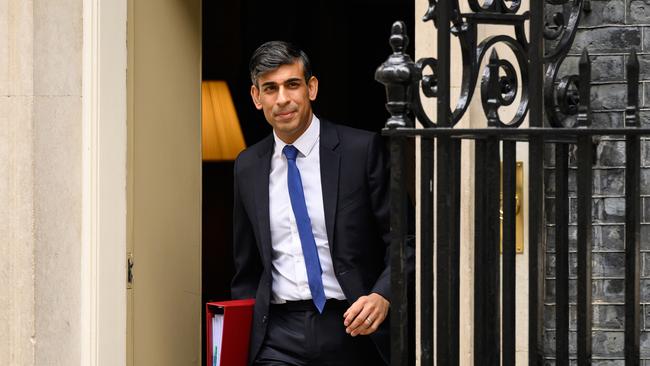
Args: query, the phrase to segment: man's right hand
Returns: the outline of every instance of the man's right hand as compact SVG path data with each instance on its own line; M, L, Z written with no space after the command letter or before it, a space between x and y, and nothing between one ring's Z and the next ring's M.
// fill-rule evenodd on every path
M346 327L346 332L352 336L363 335L368 335L374 333L385 319L387 317L390 304L384 297L376 293L372 293L366 296L362 296L350 306L350 307L344 314L344 324Z

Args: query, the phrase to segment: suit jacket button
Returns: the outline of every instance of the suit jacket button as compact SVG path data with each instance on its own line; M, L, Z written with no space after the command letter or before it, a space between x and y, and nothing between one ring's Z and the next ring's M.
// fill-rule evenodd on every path
M268 316L266 315L264 315L262 319L262 323L266 323L268 320Z

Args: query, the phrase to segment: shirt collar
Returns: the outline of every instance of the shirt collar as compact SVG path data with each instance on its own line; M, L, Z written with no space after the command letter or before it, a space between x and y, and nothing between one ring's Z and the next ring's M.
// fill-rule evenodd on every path
M292 145L304 156L308 156L312 151L318 140L320 135L320 122L316 115L312 115L312 120L309 126L298 139L295 140ZM288 145L278 137L274 130L273 134L275 142L275 150L274 148L276 154L282 154L283 147Z

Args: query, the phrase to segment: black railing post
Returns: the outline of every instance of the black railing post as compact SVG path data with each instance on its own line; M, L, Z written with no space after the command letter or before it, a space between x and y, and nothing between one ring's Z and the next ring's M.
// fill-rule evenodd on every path
M625 235L625 354L625 366L638 366L640 362L640 298L639 294L640 278L640 199L640 135L626 135L625 195L626 208ZM627 71L628 99L625 120L627 128L639 128L638 109L639 65L635 49L629 57L626 67Z
M436 313L437 321L436 338L437 366L452 365L454 351L451 346L452 328L450 322L453 311L451 297L451 257L452 233L449 232L451 219L448 215L452 204L450 194L450 139L446 137L437 139L437 171L436 224L436 255L437 259L436 282ZM436 14L437 36L437 124L442 127L451 126L450 113L450 14L452 9L451 0L439 0L437 4Z
M529 275L529 292L528 345L529 353L528 362L529 366L542 366L544 362L543 324L545 281L544 277L546 244L544 238L544 216L543 183L544 179L543 156L543 139L539 137L531 137L528 144L528 197L526 207L529 219L528 237ZM543 95L544 69L544 41L543 34L545 1L530 1L530 47L528 48L529 86L530 105L529 122L530 127L543 127Z
M405 259L407 229L406 208L406 160L406 136L392 136L390 140L390 175L391 245L390 254L391 276L391 315L390 319L391 341L391 366L408 366L408 351L409 347L408 326L408 299L407 294L408 286ZM412 81L416 78L414 63L404 51L410 41L406 35L405 23L398 21L393 24L391 30L390 45L393 52L383 64L377 68L374 78L385 85L387 99L386 108L390 114L384 132L399 128L413 127L414 123L410 115L410 106Z
M434 338L434 268L433 263L434 259L433 216L433 181L434 159L434 140L429 138L421 138L421 167L420 198L421 221L420 232L420 256L421 284L420 290L421 304L420 310L421 318L421 364L424 366L434 366L434 350L433 346Z
M503 346L503 366L515 366L516 352L516 231L516 141L503 141L503 174L502 178L503 206L502 238L503 286L502 291L503 321L502 328Z
M391 366L408 366L408 318L407 289L405 265L405 254L407 229L406 218L406 208L405 159L406 137L391 137L390 148L391 170L390 190L391 226L392 237L391 242L391 296Z
M592 170L593 152L592 137L588 135L578 136L578 146L577 157L578 161L577 182L577 250L578 258L577 263L578 269L577 296L577 346L578 366L590 366L592 355L592 246L592 200L593 174ZM579 101L577 122L578 128L588 128L590 124L590 82L591 66L588 54L585 49L579 63Z
M544 236L544 210L543 187L544 178L543 155L544 144L542 137L530 137L528 145L528 190L527 209L529 221L528 235L529 277L529 289L528 348L529 352L528 362L529 366L544 366L544 348L543 327L545 284L545 264L546 244ZM530 1L530 22L529 26L530 42L528 53L530 110L529 115L529 127L542 128L544 119L543 113L544 109L543 91L544 85L544 45L545 1Z
M555 144L555 253L556 275L555 284L556 288L555 295L556 325L556 365L561 366L569 366L569 253L568 232L569 210L568 183L568 144L560 142Z
M529 143L528 196L527 205L529 221L528 237L529 267L529 334L528 338L529 352L529 366L542 366L544 361L543 317L544 313L545 283L545 265L546 243L545 239L543 186L544 178L543 156L544 150L544 139L540 136L530 137Z
M451 265L451 243L452 235L450 231L452 218L450 213L452 204L450 171L451 145L450 137L442 137L437 140L436 157L437 162L436 185L436 236L436 313L437 324L436 333L437 350L436 365L452 365L451 361L452 357L451 340L452 329L451 320L452 309L451 298L451 283L450 279Z
M409 347L408 326L408 299L407 295L408 287L405 261L406 237L407 233L406 212L406 181L405 162L406 136L392 136L390 143L390 157L391 173L390 190L391 234L392 234L390 259L391 267L391 366L408 366L408 351ZM398 21L393 24L389 43L393 52L383 64L378 67L375 73L375 79L385 85L387 99L386 108L391 115L386 122L386 131L400 128L413 127L414 123L410 115L412 84L417 77L414 63L405 51L409 41L404 22Z
M474 365L500 366L500 317L500 311L499 302L500 298L499 213L499 192L500 172L499 139L487 136L476 140L475 159L475 219L474 288Z

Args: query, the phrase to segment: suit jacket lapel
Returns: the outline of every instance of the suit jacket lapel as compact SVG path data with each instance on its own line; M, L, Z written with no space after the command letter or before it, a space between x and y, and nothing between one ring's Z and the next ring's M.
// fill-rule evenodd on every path
M326 121L321 119L320 144L320 158L321 180L326 228L330 249L332 252L334 247L334 232L338 194L340 154L337 150L339 143L339 138L335 126Z
M255 198L259 228L260 242L263 260L269 265L265 267L270 269L271 257L271 240L269 210L269 176L274 143L273 142L273 136L272 134L264 140L258 153L259 165L254 174L253 181L250 183L254 186L255 194Z

